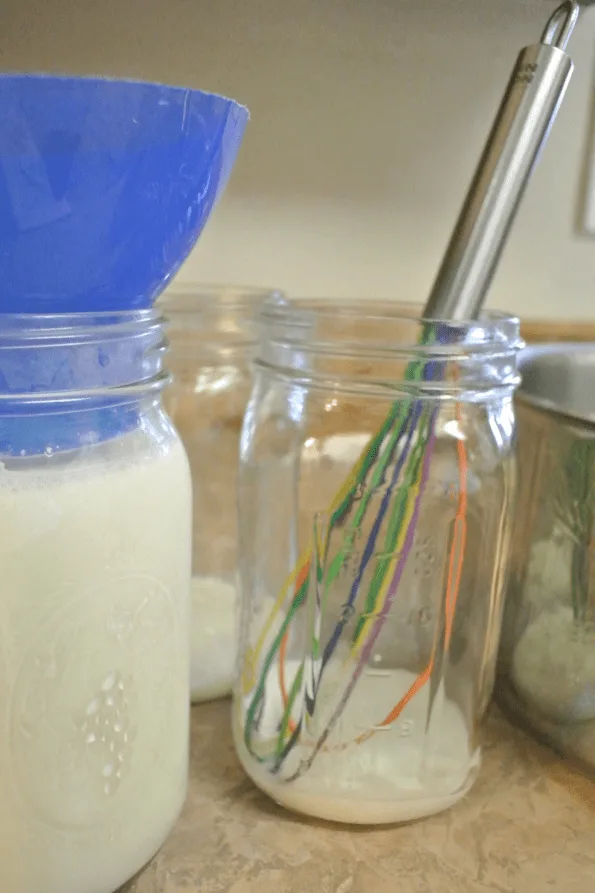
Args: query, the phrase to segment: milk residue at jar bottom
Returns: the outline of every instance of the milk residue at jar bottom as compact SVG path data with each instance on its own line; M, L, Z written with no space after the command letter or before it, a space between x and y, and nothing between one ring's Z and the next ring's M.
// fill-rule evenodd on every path
M0 469L0 777L0 890L4 893L112 893L145 864L158 849L180 811L187 790L189 659L187 638L191 508L189 472L184 450L166 426L160 432L139 431L77 452L38 459L12 460Z
M361 675L342 717L340 728L329 737L326 747L316 757L310 768L294 781L284 781L266 771L248 752L236 706L234 713L234 732L238 753L244 769L257 785L279 804L291 810L326 820L357 824L378 824L406 822L434 814L449 808L465 795L475 780L480 764L480 751L468 752L469 736L462 713L455 703L445 698L442 685L435 697L430 720L427 725L430 693L428 684L410 701L393 727L380 731L361 744L348 743L380 722L416 678L406 670L393 670L382 675ZM258 738L272 737L282 711L280 698L275 679L268 685ZM305 743L296 753L295 766L308 757L311 748ZM297 665L287 661L287 677L293 679ZM336 669L329 665L328 673L331 677Z
M197 576L192 579L191 592L191 698L195 703L228 695L231 691L236 657L236 586L216 577L201 577Z

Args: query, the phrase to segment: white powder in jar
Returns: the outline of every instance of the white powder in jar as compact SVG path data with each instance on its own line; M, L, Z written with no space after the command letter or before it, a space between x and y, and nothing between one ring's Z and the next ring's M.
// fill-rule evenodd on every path
M236 586L216 577L197 576L192 578L191 591L191 699L195 703L229 695L232 687L236 656Z
M595 719L595 632L576 624L571 608L561 605L550 611L545 612L529 623L516 645L512 665L512 679L519 694L529 706L555 722L580 723Z
M530 617L514 648L511 669L511 676L515 688L528 707L553 723L581 723L595 719L595 630L592 624L576 621L571 606L571 576L573 545L568 536L556 528L549 539L536 541L532 547L522 598Z

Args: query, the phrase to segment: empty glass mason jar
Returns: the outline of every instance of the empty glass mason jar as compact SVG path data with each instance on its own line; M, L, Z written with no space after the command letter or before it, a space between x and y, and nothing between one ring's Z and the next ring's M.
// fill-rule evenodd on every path
M190 463L193 483L193 572L191 592L191 695L194 702L230 695L236 656L237 513L236 489L240 431L252 381L252 363L256 342L255 318L264 301L272 292L255 288L216 286L176 286L162 298L162 307L167 316L170 346L169 365L175 379L166 394L166 406L184 442Z
M189 650L187 641L191 540L191 482L185 451L161 405L161 390L169 379L163 367L164 337L159 313L148 311L35 317L0 315L0 657L0 890L4 893L112 893L147 863L169 832L185 800L188 759Z
M269 302L262 315L263 336L256 366L255 384L243 425L239 490L242 606L238 668L234 688L233 724L236 748L244 768L257 785L284 807L325 819L368 824L411 820L448 808L468 791L481 764L477 730L492 690L514 495L513 392L517 384L518 320L489 314L480 323L425 323L390 304L306 301L297 303Z

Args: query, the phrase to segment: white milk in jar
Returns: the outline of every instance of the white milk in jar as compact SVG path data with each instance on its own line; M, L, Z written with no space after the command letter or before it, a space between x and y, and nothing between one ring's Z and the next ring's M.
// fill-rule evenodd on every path
M188 631L191 538L191 486L185 451L154 393L125 407L106 398L100 409L87 409L89 390L76 413L37 415L21 426L0 399L0 886L1 893L112 893L150 860L175 822L185 798L188 755L189 644ZM40 455L39 438L44 436L49 445Z
M479 749L469 750L465 719L456 703L446 698L441 685L431 710L429 689L423 690L420 697L412 699L396 729L380 731L363 749L357 740L363 729L372 728L391 704L395 689L407 690L414 681L414 676L403 669L364 679L362 686L357 689L341 726L328 740L326 745L309 770L300 773L300 761L306 761L311 752L307 744L297 749L285 772L274 775L266 768L257 766L245 745L237 710L234 715L234 735L238 755L245 771L272 799L290 810L326 820L355 824L378 824L413 821L448 809L464 796L476 778L480 763ZM273 741L281 705L279 692L272 685L264 701L265 707L259 719L261 731L268 730ZM288 677L294 678L299 666L295 662L287 662ZM327 676L340 678L341 670L331 664Z

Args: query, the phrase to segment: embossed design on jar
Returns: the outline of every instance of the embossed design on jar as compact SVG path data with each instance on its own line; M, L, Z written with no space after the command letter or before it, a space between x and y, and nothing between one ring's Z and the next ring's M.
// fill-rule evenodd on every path
M571 541L583 544L590 536L590 531L585 527L585 522L591 519L595 506L593 488L589 485L595 471L595 441L583 437L569 438L562 443L556 442L548 447L546 469L550 482L549 493L557 525Z
M103 790L106 795L110 796L116 793L122 781L130 769L133 746L137 735L137 727L129 722L133 697L133 680L130 676L125 680L119 672L110 672L101 684L99 692L87 703L82 717L77 724L84 739L89 758L98 768L104 781Z
M413 557L414 562L413 567L413 572L415 575L425 579L432 577L435 571L437 545L434 539L428 535L419 535L415 537Z
M593 615L590 592L595 564L593 558L593 532L595 525L595 501L593 497L593 482L595 467L595 441L591 438L576 436L569 440L567 448L562 452L558 449L558 461L555 465L553 447L550 452L551 486L556 527L562 530L570 543L572 551L568 576L571 603L575 621L583 623Z
M150 784L151 773L159 770L160 744L181 705L172 696L176 675L183 680L187 669L178 613L167 591L157 580L143 575L130 575L109 581L64 605L41 627L38 639L24 656L15 684L9 728L13 763L20 790L39 818L52 825L83 828L107 822L121 799L140 786Z

